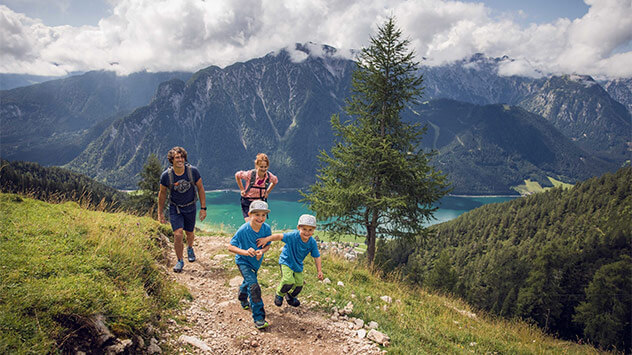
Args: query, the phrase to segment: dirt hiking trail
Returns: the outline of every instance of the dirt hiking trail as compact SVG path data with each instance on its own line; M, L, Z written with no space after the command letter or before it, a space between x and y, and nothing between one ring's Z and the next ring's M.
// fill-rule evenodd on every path
M197 259L192 264L185 259L184 270L179 274L171 271L176 259L171 243L168 269L171 276L175 281L187 287L193 297L192 301L184 301L183 306L172 319L168 320L168 331L163 335L171 351L181 354L330 354L384 354L376 344L366 338L360 339L350 327L348 322L331 320L330 315L311 307L310 302L304 302L298 307L290 307L285 301L282 307L274 306L273 295L264 293L263 297L267 320L271 326L263 330L257 330L254 325L250 310L243 310L237 298L238 288L242 280L240 276L236 278L225 266L225 260L234 260L234 254L228 252L229 237L203 236L196 236L194 247ZM258 278L265 277L265 270L261 269ZM236 268L233 261L229 267ZM306 298L298 296L302 302Z

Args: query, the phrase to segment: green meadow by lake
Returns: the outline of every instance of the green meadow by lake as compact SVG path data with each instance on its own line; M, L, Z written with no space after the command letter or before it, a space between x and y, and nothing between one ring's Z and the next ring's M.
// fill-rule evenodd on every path
M204 222L197 221L197 226L203 229L220 230L229 233L234 232L244 221L241 211L240 202L240 194L236 191L223 190L219 191L206 191L207 217ZM302 196L294 188L284 190L273 190L268 201L271 212L267 221L271 226L273 230L279 230L295 228L299 215L306 213L312 213L303 203L299 202ZM445 222L455 218L468 211L486 204L503 202L519 197L517 196L446 196L438 202L439 208L435 215L436 220L426 224L428 225Z

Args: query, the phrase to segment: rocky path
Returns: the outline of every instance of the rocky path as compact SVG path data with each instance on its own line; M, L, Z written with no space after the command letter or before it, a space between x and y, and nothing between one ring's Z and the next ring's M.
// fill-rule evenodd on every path
M310 302L306 302L297 308L290 307L286 303L281 307L276 307L273 303L273 295L264 293L263 297L266 313L266 320L271 324L267 329L260 331L255 329L250 311L242 309L237 299L238 287L241 282L241 277L231 278L229 270L226 270L224 260L235 257L227 251L229 239L224 237L204 236L197 236L195 243L197 261L193 263L185 262L185 268L181 274L170 272L175 281L184 285L190 290L194 300L185 303L181 311L174 318L169 320L169 328L166 336L169 347L177 353L241 354L383 354L376 344L365 338L358 338L355 331L350 329L349 322L332 320L329 315L310 307ZM260 277L265 277L265 270L261 270ZM175 260L172 250L170 260ZM173 265L169 265L170 271Z

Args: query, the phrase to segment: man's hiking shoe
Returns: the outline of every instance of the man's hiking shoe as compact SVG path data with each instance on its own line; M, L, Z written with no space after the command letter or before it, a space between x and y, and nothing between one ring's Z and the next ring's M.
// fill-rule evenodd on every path
M255 327L260 330L265 328L269 326L269 323L267 321L263 320L257 320L259 321L255 321Z
M279 307L283 304L283 297L278 295L275 295L274 304Z
M294 307L298 307L300 305L300 301L296 298L293 297L288 294L287 293L285 297L286 299L288 304Z
M184 264L183 260L179 260L173 268L174 272L179 273L182 271Z
M189 262L194 262L196 259L194 251L192 247L188 247L187 249L188 259Z

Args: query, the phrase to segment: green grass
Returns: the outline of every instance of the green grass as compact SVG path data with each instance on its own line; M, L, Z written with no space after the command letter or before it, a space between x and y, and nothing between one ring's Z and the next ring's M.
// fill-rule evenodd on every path
M109 328L118 336L125 338L140 334L146 325L157 321L161 310L176 307L179 300L189 295L185 289L168 281L157 261L162 258L162 250L153 238L159 233L169 234L169 230L149 218L141 218L122 213L107 213L88 210L73 202L53 204L9 194L0 194L0 347L0 353L51 353L62 352L66 341L81 325L79 321L99 314L103 315Z
M379 323L379 329L391 338L391 345L385 348L389 354L457 354L466 353L489 354L595 354L600 352L591 346L559 340L545 334L536 327L517 320L505 320L479 312L457 298L430 293L423 289L395 281L384 280L357 263L350 263L333 256L323 255L323 272L331 281L330 285L317 281L314 260L309 256L304 260L305 286L299 298L305 307L313 306L330 314L333 307L343 308L350 300L354 305L353 312L350 316L362 319L366 322L375 321ZM280 279L278 259L282 243L273 243L262 264L259 274L259 280L265 294L273 295ZM231 260L225 260L225 264L230 273L237 277L238 272ZM392 297L392 303L388 304L379 298L385 295ZM345 286L337 286L338 281L342 281Z
M533 181L526 179L524 184L512 187L516 191L522 195L528 195L533 193L537 193L545 191L551 189L551 187L542 187L537 181ZM569 184L555 179L547 176L554 188L560 186L564 188L571 188L574 184Z
M164 313L178 306L179 300L190 296L185 289L169 281L165 270L158 264L164 252L153 239L158 233L169 234L169 229L148 218L140 218L121 213L107 213L88 210L74 203L51 204L9 194L0 194L0 348L0 353L62 353L64 343L77 329L72 327L73 320L103 314L110 329L118 336L124 338L142 334L145 325L149 323L159 324L159 317L166 318ZM300 298L306 308L311 305L330 314L333 306L342 308L350 301L355 305L351 316L380 323L379 330L390 336L389 354L483 353L514 354L596 354L597 350L589 346L558 340L523 322L500 319L478 312L457 298L430 293L423 289L380 278L357 263L350 263L330 255L323 255L323 271L332 284L318 283L313 259L308 256L305 261L306 284ZM280 280L278 258L283 243L275 243L265 257L259 277L264 293L272 295ZM230 257L224 263L231 276L239 274ZM379 298L384 295L392 296L393 302L388 305ZM337 286L339 280L345 286Z

